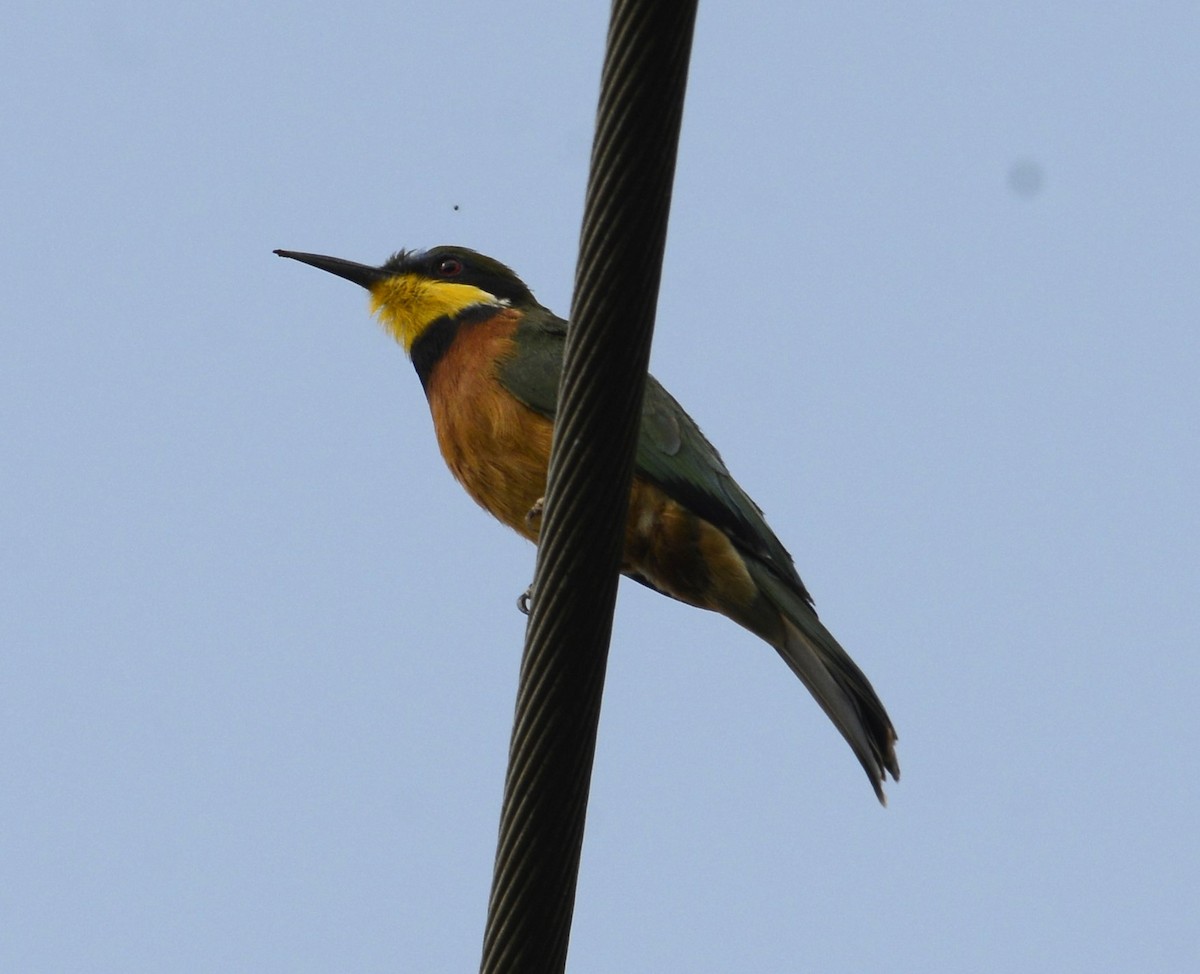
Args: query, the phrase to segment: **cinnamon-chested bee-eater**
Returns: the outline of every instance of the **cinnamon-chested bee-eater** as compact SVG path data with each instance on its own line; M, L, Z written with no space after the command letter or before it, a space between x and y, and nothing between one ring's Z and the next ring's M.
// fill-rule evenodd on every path
M279 250L275 252L351 280L369 291L371 309L409 355L426 394L439 447L454 476L483 508L533 542L537 542L567 323L536 301L529 288L504 264L466 248L441 246L425 251L399 252L379 268L323 255ZM624 544L622 572L664 594L725 615L771 644L814 696L854 751L882 802L885 776L899 777L893 725L869 681L818 618L790 555L766 523L759 508L740 487L694 421L654 378L648 376Z

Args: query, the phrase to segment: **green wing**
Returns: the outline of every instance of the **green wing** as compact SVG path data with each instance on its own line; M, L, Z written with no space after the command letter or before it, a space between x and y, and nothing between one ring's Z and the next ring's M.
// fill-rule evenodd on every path
M754 556L811 603L789 555L765 521L759 508L734 480L719 455L689 415L653 376L648 376L635 463L637 473L657 486L697 515L724 530L740 551ZM557 387L562 364L566 322L540 306L528 312L516 335L518 353L500 365L499 380L514 396L539 413L553 419L557 406Z

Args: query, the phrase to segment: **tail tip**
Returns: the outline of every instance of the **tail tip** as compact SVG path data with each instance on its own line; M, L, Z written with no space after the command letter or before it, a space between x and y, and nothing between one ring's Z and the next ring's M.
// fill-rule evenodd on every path
M873 765L866 768L870 780L878 800L883 807L887 808L887 797L883 787L889 775L895 783L900 781L900 771L896 755L895 746L897 738L894 730L889 725L886 736L885 746L876 753Z

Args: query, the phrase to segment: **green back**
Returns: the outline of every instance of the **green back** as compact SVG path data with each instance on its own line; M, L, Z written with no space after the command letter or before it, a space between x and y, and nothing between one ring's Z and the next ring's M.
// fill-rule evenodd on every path
M648 375L635 466L637 474L657 485L676 501L723 530L743 553L752 555L811 602L788 553L766 523L759 508L734 480L716 451L694 421L654 377ZM500 365L499 380L520 401L550 419L555 417L567 323L538 304L529 308L516 334L518 353Z

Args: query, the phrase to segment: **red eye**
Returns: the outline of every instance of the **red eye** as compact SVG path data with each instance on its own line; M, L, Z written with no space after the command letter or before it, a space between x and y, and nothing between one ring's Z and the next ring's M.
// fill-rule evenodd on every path
M458 276L463 271L463 264L459 259L450 257L442 260L438 265L438 272L441 276L448 277Z

